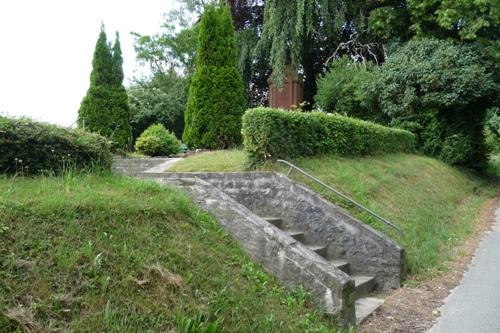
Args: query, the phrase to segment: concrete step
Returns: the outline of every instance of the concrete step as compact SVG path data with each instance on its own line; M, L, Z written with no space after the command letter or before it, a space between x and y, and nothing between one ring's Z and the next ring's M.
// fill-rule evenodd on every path
M350 267L349 262L339 259L332 259L327 261L332 264L337 268L341 270L347 274L350 274Z
M283 229L283 231L284 233L298 241L303 242L304 242L305 239L305 235L303 231L294 229Z
M272 224L281 229L283 228L283 220L281 218L275 217L262 217L263 219Z
M355 275L351 277L354 279L355 283L355 299L359 299L368 295L373 291L374 287L374 276L369 276Z
M383 300L378 298L372 297L364 297L366 298L361 298L355 301L356 322L356 326L360 324L374 312L379 306L383 304Z
M327 253L327 249L325 246L319 245L309 245L305 244L306 247L310 250L314 252L315 252L321 256L326 258Z

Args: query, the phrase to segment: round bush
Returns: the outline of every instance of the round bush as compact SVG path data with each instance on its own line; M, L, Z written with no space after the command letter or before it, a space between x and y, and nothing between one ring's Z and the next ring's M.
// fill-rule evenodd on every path
M162 124L153 124L144 131L136 141L135 146L136 151L145 155L152 156L167 156L177 154L180 150L180 143L173 133L169 132Z

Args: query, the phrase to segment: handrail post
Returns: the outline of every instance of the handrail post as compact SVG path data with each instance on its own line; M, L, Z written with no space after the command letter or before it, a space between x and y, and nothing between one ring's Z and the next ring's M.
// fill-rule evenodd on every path
M318 179L291 163L285 160L279 159L278 158L277 162L282 163L290 167L287 174L287 178L291 173L293 168L307 177L331 191L340 196L344 199L350 202L359 208L363 210L373 216L387 225L395 229L401 233L399 234L403 234L403 230L391 222L377 214L348 196L328 185L322 181Z

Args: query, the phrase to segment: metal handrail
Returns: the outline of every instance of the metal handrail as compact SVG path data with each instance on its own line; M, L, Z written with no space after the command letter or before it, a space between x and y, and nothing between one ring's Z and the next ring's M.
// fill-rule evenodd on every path
M297 170L297 171L321 185L350 202L359 208L365 211L371 215L378 219L387 225L393 228L402 233L402 230L397 226L391 222L372 211L349 197L320 180L286 160L279 159L276 161L286 165L290 167L287 174L287 178L290 175L293 169Z

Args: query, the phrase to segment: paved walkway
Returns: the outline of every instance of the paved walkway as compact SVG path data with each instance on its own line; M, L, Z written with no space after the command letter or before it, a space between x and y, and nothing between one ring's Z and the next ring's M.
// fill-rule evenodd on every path
M152 168L148 169L143 172L147 173L159 173L167 171L170 168L176 163L183 159L181 158L169 158L168 160L161 164Z
M427 333L500 333L500 207L496 211L495 222L492 231L488 233L479 245L469 269L464 275L460 285L452 291L441 308L441 316L436 325Z

